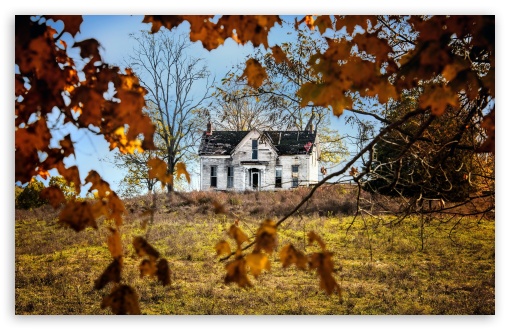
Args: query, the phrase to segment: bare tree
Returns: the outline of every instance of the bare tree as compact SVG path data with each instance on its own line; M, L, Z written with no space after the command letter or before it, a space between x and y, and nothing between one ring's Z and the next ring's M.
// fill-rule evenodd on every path
M190 55L192 43L184 37L176 35L175 32L166 30L158 34L152 34L145 32L132 37L139 43L127 60L148 92L146 98L150 104L148 112L156 126L156 134L161 143L158 147L168 165L166 174L173 174L176 164L181 161L188 161L194 157L194 151L204 126L197 114L210 96L210 90L213 82L210 81L210 73L207 69L203 59L194 57ZM174 188L171 182L167 186L168 192L172 192Z

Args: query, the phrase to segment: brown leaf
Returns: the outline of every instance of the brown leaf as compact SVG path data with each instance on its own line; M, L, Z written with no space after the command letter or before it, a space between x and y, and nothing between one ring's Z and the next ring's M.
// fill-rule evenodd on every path
M262 250L268 253L272 253L276 248L277 244L276 223L269 219L265 219L257 231L255 242L254 252L258 252Z
M270 263L268 258L266 254L260 253L251 253L247 255L246 255L245 259L246 261L246 265L250 270L250 271L254 276L256 278L261 274L262 270L264 270L265 269L269 271L271 267L270 268Z
M320 237L320 236L315 233L314 231L311 231L307 234L308 238L308 244L312 246L313 242L317 242L323 251L327 250L326 249L325 243L323 241Z
M237 283L241 287L253 287L249 280L247 276L246 265L246 260L241 257L231 262L226 265L227 274L225 277L225 284L233 282Z
M332 259L332 252L322 252L320 253L313 253L310 257L309 265L310 269L316 269L318 274L320 278L320 288L325 290L328 295L332 293L336 290L339 295L341 295L341 291L340 287L332 275L334 271L334 267Z
M217 256L219 256L223 254L229 255L231 253L231 249L229 243L224 240L222 240L215 245L215 249L217 254Z
M148 161L147 164L149 167L149 178L152 179L157 179L163 184L172 183L173 181L173 175L171 174L167 174L168 167L166 162L158 158L153 158Z
M108 236L107 242L109 250L113 258L115 258L122 257L123 253L121 238L119 231L116 229L109 227L110 232L111 232L110 236Z
M115 258L109 265L101 275L94 283L94 289L99 290L105 287L108 283L112 282L119 283L121 279L122 262L120 258Z
M140 272L140 278L141 278L146 275L151 276L157 275L156 274L158 270L154 260L145 259L143 260L142 260L139 266Z
M290 62L287 57L285 53L277 44L276 46L272 47L271 46L272 55L275 60L276 65L277 64L284 63L290 64Z
M190 175L187 170L186 167L185 163L181 162L178 162L175 166L176 172L176 176L179 177L181 176L179 175L184 175L188 183L189 184L191 180L190 177Z
M495 133L495 108L493 108L489 114L484 117L482 122L481 127L485 129L487 136L487 138L482 144L476 151L481 153L489 152L495 154L495 144L496 140Z
M53 186L49 186L51 187L44 188L40 193L40 197L49 201L50 205L55 209L56 209L62 204L66 202L65 196L59 187Z
M248 236L238 227L234 225L232 225L229 230L228 234L231 238L235 240L238 246L238 250L239 249L242 243L248 241Z
M314 24L319 30L320 33L323 34L325 33L327 29L331 29L333 28L331 19L329 15L319 15L315 21Z
M251 58L246 61L246 67L242 74L241 78L246 78L248 85L254 88L259 88L262 84L265 79L267 79L267 74L265 70L262 66L257 60Z
M85 182L92 183L91 188L90 186L89 192L92 192L93 190L97 190L97 194L100 199L104 198L110 195L111 191L109 184L101 178L101 177L96 171L92 170L91 170L88 175L85 179Z
M163 286L170 285L171 283L171 277L170 279L171 271L168 264L168 263L166 259L161 259L158 261L157 268L157 275L158 279L162 284Z
M95 229L99 229L98 228L91 206L86 202L69 201L59 215L59 223L65 227L69 227L74 230L78 232L88 227L91 227Z
M111 292L108 296L104 297L101 306L102 309L110 307L113 314L120 315L137 315L141 314L138 299L138 295L134 289L127 285L121 285L113 288Z
M80 15L44 15L49 19L51 19L56 22L59 20L63 21L65 28L65 30L74 36L80 31L80 26L83 21L83 17Z
M133 239L133 245L138 256L141 257L147 256L154 261L158 259L160 255L158 251L154 248L142 237L138 236Z
M293 264L295 264L298 269L306 270L308 261L306 256L300 251L295 248L291 243L281 249L280 254L280 259L284 268L285 268Z
M442 115L448 106L456 107L459 103L459 99L458 94L454 91L448 86L433 84L425 87L423 93L420 97L420 102L419 100L420 107L425 108L430 107L431 111L433 115L438 116Z

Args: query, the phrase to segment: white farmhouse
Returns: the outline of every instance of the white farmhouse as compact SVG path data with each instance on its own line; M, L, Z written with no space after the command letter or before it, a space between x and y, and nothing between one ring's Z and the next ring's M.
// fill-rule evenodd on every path
M231 190L235 191L254 190L269 190L288 189L300 186L312 185L318 183L318 159L320 155L320 149L316 133L311 129L303 131L260 131L256 129L249 131L213 131L210 123L203 135L199 149L200 163L200 190Z

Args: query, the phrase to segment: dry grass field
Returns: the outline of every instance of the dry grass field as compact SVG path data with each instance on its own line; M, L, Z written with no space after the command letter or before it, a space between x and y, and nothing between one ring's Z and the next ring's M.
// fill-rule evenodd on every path
M380 218L352 217L356 209L351 193L343 188L335 188L315 198L300 212L282 224L278 231L279 247L291 242L297 247L308 252L318 249L306 244L306 232L313 230L323 238L329 250L334 252L334 260L337 270L334 275L342 290L342 300L336 295L327 296L319 287L319 280L314 272L296 270L294 266L283 270L276 251L270 258L272 269L255 279L250 278L254 288L242 289L235 284L224 285L225 262L220 262L213 248L217 242L227 238L226 231L232 223L232 218L213 212L212 201L218 200L239 216L241 229L251 236L263 219L281 217L305 194L307 190L239 194L191 192L186 199L167 202L161 196L153 222L143 229L142 210L149 205L149 198L126 199L128 211L122 231L124 250L123 282L137 288L142 314L171 314L286 315L315 314L319 315L414 314L495 314L495 219L467 217L459 218L434 217L422 227L420 217L409 217L396 226L385 225L390 219L389 215ZM93 289L94 283L111 260L106 241L109 232L106 221L99 221L99 230L89 229L79 233L58 227L58 212L47 206L31 210L15 210L15 314L47 314L110 314L110 309L100 309L102 297L110 291L111 283L99 291ZM131 242L135 235L147 235L148 239L170 263L172 284L164 287L149 277L141 278Z

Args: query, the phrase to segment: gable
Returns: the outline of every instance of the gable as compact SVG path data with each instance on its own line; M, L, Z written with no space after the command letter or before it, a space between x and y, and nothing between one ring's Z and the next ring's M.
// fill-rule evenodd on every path
M227 155L231 154L234 149L243 139L249 132L247 131L213 131L210 135L204 134L201 141L199 149L199 155Z
M312 152L315 141L316 135L315 133L308 131L265 131L264 134L270 139L272 143L278 151L278 155L291 155L308 154Z

